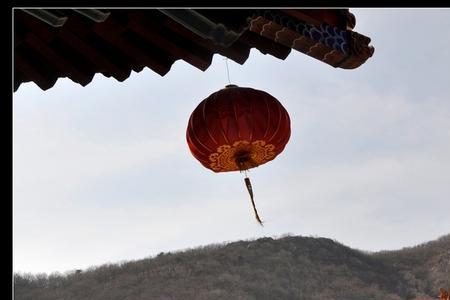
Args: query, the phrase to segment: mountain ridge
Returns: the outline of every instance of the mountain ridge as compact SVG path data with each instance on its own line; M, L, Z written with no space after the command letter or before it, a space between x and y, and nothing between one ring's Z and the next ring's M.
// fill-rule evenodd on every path
M448 288L450 275L448 271L450 267L450 233L435 240L398 250L369 253L361 250L351 248L329 238L286 235L279 238L269 237L202 246L195 248L159 254L153 257L116 264L107 264L64 275L58 274L14 274L15 299L51 300L56 299L127 299L131 300L144 299L159 299L163 300L184 299L240 299L244 300L285 299L326 300L337 299L353 300L370 299L378 300L421 299L436 299L440 287Z

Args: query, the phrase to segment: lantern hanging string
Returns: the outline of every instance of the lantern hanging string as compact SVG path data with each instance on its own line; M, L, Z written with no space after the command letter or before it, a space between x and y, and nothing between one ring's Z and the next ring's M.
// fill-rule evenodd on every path
M228 58L224 58L226 64L227 76L229 84L231 84L229 71L228 62Z
M252 205L256 219L261 226L263 226L263 223L258 214L254 200L253 191L250 179L249 178L247 175L247 170L244 169L244 177L245 175L244 181L245 183L250 196Z

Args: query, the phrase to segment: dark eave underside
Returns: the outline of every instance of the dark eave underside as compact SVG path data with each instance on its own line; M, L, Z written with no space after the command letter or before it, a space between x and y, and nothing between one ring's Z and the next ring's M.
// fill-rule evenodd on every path
M309 31L304 33L298 29L305 22L314 26L320 26L322 19L349 38L353 33L363 37L366 48L371 40L350 30L355 25L343 18L342 10L327 10L326 14L319 10L304 11L300 10L271 11L239 10L221 10L220 14L216 11L199 11L210 20L225 25L227 29L237 31L241 36L228 47L218 44L215 40L202 37L160 11L155 9L110 10L105 21L95 21L72 10L66 10L62 12L66 17L64 25L59 27L53 27L32 15L19 9L14 9L14 90L18 89L21 83L32 81L44 90L51 88L59 78L66 77L84 86L91 82L96 73L101 73L107 77L112 77L122 82L130 76L131 71L139 72L146 67L163 76L169 71L174 62L180 59L201 70L205 70L210 66L214 54L220 54L240 64L244 64L248 57L251 49L255 48L262 52L284 60L293 48L335 67L354 68L362 64L373 53L373 49L363 55L351 52L337 52L322 42L314 40L312 27L308 27ZM281 15L284 20L277 20Z

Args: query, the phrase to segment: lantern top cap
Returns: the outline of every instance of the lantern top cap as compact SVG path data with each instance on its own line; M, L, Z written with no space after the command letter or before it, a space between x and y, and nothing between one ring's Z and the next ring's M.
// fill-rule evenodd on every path
M235 88L239 86L232 84L228 84L230 85L226 85L225 88Z

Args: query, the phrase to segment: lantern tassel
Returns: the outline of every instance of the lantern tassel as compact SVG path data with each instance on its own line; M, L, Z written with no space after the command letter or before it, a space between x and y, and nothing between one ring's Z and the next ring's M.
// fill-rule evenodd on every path
M246 176L244 179L245 183L251 199L252 204L256 219L261 226L263 226L263 223L260 218L257 211L253 197L253 192L251 183L249 178Z

